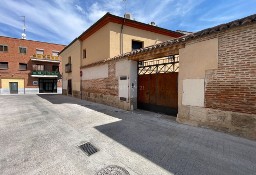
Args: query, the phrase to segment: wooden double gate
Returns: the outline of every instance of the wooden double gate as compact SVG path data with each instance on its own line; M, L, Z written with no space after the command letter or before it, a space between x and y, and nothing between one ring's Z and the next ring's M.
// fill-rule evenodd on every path
M151 111L162 113L170 115L176 116L178 111L178 60L171 60L167 59L164 63L163 61L157 62L159 64L154 64L152 63L147 65L146 62L139 64L138 69L138 108Z

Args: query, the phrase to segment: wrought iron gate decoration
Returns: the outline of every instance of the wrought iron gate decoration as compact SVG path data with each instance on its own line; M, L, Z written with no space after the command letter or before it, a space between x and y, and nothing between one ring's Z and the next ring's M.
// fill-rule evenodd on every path
M138 64L138 73L139 75L148 74L165 73L174 72L178 72L179 70L179 55L171 55L171 56L163 58L156 59L144 61L139 61Z
M138 81L139 85L138 94L138 108L144 109L152 111L164 113L175 116L177 114L178 104L178 80L179 60L179 56L177 55L167 57L144 61L138 63Z

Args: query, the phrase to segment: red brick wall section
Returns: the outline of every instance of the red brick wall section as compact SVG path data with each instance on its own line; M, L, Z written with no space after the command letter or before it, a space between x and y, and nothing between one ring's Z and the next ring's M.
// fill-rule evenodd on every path
M219 52L218 69L206 73L206 80L205 103L206 107L228 111L238 112L250 114L256 114L256 24L248 25L249 26L240 27L224 32L219 35Z
M82 90L83 92L100 94L105 95L118 96L118 80L115 75L115 61L112 61L108 63L108 78L97 79L91 80L84 80L82 83Z
M42 64L47 65L52 68L52 65L59 65L59 69L61 74L62 72L62 64L50 63L46 63L31 61L29 57L36 53L36 49L44 49L44 54L48 55L52 55L52 50L59 51L60 51L66 46L62 45L35 41L18 39L14 38L4 37L0 36L0 45L8 45L8 52L0 52L0 62L8 62L8 65L9 69L7 70L0 70L0 79L3 78L21 78L25 79L25 88L35 87L37 87L32 85L33 81L37 81L38 79L39 78L34 78L30 76L33 64ZM19 63L26 63L27 65L28 70L26 71L19 71ZM27 47L27 54L20 54L19 51L19 46ZM58 82L58 87L62 87L61 82ZM60 59L61 61L61 56Z

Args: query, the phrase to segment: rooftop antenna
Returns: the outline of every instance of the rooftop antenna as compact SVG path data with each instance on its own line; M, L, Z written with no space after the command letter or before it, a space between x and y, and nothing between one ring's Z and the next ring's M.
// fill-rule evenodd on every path
M23 33L21 35L21 39L26 39L26 29L25 20L25 16L21 16L23 19Z
M124 14L126 14L127 1L128 0L123 0L124 4Z

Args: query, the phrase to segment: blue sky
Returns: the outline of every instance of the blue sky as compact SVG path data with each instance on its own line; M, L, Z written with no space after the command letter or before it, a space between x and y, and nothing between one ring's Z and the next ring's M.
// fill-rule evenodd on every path
M1 0L0 13L0 35L20 38L23 24L21 16L26 16L27 39L64 44L70 43L74 38L78 36L106 13L109 12L115 15L122 16L126 12L131 13L133 18L138 21L146 23L153 21L160 27L166 28L170 30L182 30L195 32L206 28L211 27L256 13L256 0Z

